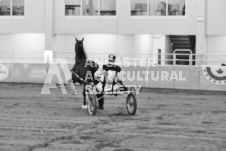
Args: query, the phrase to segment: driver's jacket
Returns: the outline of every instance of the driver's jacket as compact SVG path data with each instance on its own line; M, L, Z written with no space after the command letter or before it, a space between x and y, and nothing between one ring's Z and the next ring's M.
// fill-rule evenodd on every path
M97 85L97 86L99 89L104 87L105 91L107 90L107 91L111 89L112 89L113 84L119 80L121 80L121 67L117 66L119 65L111 64L106 64L102 66L102 69L100 65L100 67L97 71L96 73L95 71L95 78L97 78L99 82Z

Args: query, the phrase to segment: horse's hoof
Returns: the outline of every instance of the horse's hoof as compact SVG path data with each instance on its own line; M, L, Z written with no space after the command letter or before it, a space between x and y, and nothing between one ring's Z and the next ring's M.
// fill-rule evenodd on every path
M82 105L81 108L83 109L87 109L89 107L86 105Z

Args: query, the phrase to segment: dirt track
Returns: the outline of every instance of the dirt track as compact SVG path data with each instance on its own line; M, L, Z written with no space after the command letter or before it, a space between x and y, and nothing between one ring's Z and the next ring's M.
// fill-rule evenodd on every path
M105 111L98 111L96 116L90 116L86 111L80 108L82 102L81 87L79 87L78 95L63 95L60 89L51 89L51 95L41 95L42 85L14 84L4 84L0 83L0 151L75 151L79 150L86 151L93 151L97 150L106 151L226 151L226 93L210 92L199 92L168 90L143 90L140 95L137 95L138 105L137 115L133 116L127 115L125 104L125 97L119 97L107 96L105 102Z

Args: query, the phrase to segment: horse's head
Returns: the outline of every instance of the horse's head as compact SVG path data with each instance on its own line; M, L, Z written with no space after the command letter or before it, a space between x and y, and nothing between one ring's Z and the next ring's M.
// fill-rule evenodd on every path
M75 53L76 57L75 55L76 63L76 64L82 61L82 60L86 60L87 56L86 58L86 54L84 50L83 44L84 38L80 41L76 38L75 37L76 41L75 48Z
M75 37L76 41L76 46L78 47L82 47L83 49L83 44L84 38L80 41L76 38Z

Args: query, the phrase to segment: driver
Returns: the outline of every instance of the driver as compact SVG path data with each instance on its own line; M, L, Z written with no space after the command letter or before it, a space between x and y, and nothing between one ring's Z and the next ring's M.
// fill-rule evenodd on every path
M97 95L97 98L101 98L98 101L100 111L104 109L104 101L103 92L112 92L118 88L117 85L118 87L117 83L121 84L122 86L121 76L120 71L121 73L121 67L115 64L116 58L116 56L112 54L111 53L108 57L108 63L103 65L102 77L101 75L100 80L100 81L97 85L97 89L102 93L98 93ZM96 77L101 74L97 72L95 74Z

